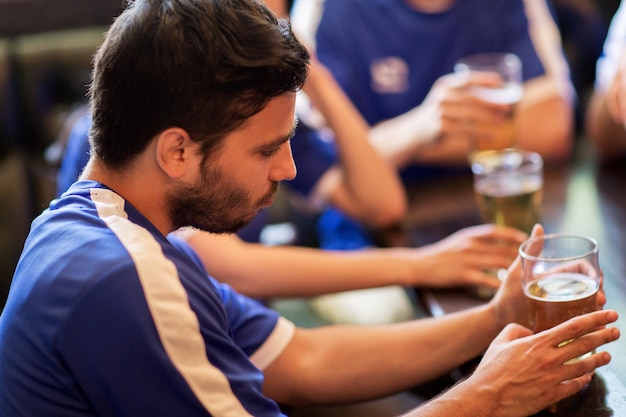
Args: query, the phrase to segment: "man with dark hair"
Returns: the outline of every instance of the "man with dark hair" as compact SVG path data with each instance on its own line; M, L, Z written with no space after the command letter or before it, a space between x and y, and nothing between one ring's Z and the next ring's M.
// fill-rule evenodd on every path
M296 176L288 142L294 130L295 93L305 81L308 53L293 36L287 24L255 0L136 0L116 19L95 59L91 91L93 154L80 180L33 222L0 323L0 416L281 416L277 403L293 404L346 402L382 396L429 380L488 350L473 376L410 414L416 416L529 415L579 390L589 382L593 370L611 360L607 352L598 352L572 364L566 362L619 337L617 329L605 326L618 318L614 311L591 313L537 335L512 322L524 322L525 304L521 293L519 261L511 266L509 278L489 305L435 320L421 320L386 326L345 326L299 329L276 313L208 278L193 253L180 251L165 236L184 225L212 232L231 232L250 221L260 208L270 205L279 182ZM564 340L572 340L564 347L556 346ZM532 235L544 233L538 225Z

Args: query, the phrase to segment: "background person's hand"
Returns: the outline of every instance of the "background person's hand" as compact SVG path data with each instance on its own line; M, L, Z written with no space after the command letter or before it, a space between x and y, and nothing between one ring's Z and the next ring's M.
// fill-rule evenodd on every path
M373 127L370 133L370 139L381 154L399 168L421 159L440 158L448 154L447 163L466 163L468 154L473 148L474 140L489 132L480 128L506 122L512 109L511 105L491 103L480 99L472 92L472 88L479 86L486 87L493 87L501 85L502 81L496 74L483 73L473 74L467 77L452 73L440 77L432 86L429 92L421 104L402 114L379 123Z
M517 255L519 246L527 237L526 233L513 228L496 226L492 223L464 228L437 242L419 249L421 255L415 264L416 270L415 276L419 278L419 286L425 285L435 287L472 286L486 286L494 289L500 287L500 282L493 274L494 270L508 267L513 261Z
M510 324L496 337L484 355L473 375L468 381L474 386L491 393L490 398L494 407L489 415L499 415L512 417L532 415L565 398L577 393L589 383L594 370L610 362L610 355L606 352L595 353L583 359L567 363L571 360L592 351L602 345L617 340L620 336L618 328L604 326L616 321L618 317L616 311L599 311L576 317L551 329L533 335L530 330L516 324ZM564 340L573 340L564 346L558 347Z
M489 140L492 133L491 125L503 123L509 118L513 107L509 104L500 104L486 101L478 97L473 91L477 87L498 87L502 82L498 74L482 73L472 73L466 76L461 76L457 74L450 74L443 76L437 80L421 106L437 106L441 129L439 133L442 138L451 137L469 138L470 140L485 139Z

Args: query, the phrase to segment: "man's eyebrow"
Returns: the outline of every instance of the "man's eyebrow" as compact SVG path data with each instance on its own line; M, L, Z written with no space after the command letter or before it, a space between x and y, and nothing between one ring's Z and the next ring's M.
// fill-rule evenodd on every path
M268 147L279 146L293 138L295 135L298 123L298 119L296 118L289 133L285 136L279 138L271 142L264 145L262 146L264 147Z

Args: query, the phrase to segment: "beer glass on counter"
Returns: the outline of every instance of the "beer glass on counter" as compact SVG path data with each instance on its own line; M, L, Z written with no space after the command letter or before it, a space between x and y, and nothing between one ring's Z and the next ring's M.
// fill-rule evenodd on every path
M540 222L543 187L543 159L538 153L523 151L512 148L502 150L484 151L476 155L472 162L471 167L474 178L474 192L481 215L483 223L492 223L502 226L514 227L529 234L536 223ZM489 299L496 293L492 288L477 288L477 295L482 298ZM505 279L508 270L495 268L491 273L501 281Z
M543 161L541 156L537 153L512 149L499 150L482 152L476 156L472 162L471 166L474 177L474 189L483 222L513 227L530 234L534 225L540 221L543 189Z
M528 319L530 328L536 333L555 326L573 317L597 310L596 296L600 286L601 273L598 261L598 244L592 237L573 234L549 234L530 239L522 244L519 249L522 269L522 287L528 303ZM572 397L550 407L548 411L555 413L571 408L576 398ZM570 341L563 341L562 346Z
M473 72L493 73L498 74L502 82L498 87L476 86L471 87L472 94L480 99L491 103L512 105L512 109L503 122L499 123L480 123L473 126L475 131L480 133L473 138L473 147L470 160L476 155L483 151L490 150L511 148L516 146L516 136L514 120L514 107L521 99L523 94L522 63L516 55L511 53L481 53L462 58L455 64L454 72L462 76L467 76Z

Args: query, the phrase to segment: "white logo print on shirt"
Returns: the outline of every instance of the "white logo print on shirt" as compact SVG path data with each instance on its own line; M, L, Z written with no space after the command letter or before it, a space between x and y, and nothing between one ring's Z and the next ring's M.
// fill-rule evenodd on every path
M378 93L401 93L407 90L408 84L409 69L406 61L398 57L391 56L375 60L371 63L370 69L371 75L371 88Z

